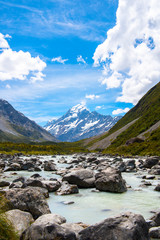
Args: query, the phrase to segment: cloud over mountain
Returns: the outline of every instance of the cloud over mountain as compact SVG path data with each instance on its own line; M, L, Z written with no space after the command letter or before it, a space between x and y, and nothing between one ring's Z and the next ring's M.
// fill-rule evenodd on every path
M160 69L159 65L160 59L160 30L159 26L160 18L160 0L141 1L137 0L132 1L124 0L119 0L119 5L117 11L117 21L115 26L107 32L107 39L102 44L97 47L93 57L95 65L104 64L102 83L106 85L107 89L122 87L121 95L116 100L122 102L127 102L135 104L144 94L148 90L160 80Z

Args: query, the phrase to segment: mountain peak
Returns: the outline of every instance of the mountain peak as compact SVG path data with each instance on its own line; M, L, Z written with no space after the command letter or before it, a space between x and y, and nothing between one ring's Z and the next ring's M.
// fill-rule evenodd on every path
M82 104L78 104L74 106L70 109L70 112L76 113L81 112L84 110L89 110L87 109L85 104L81 103Z
M111 128L118 120L118 118L114 119L110 116L108 116L102 115L96 112L97 111L91 112L89 111L84 103L82 103L74 106L65 114L60 118L54 122L49 122L43 127L58 139L62 141L77 141L86 138L91 137L104 132Z

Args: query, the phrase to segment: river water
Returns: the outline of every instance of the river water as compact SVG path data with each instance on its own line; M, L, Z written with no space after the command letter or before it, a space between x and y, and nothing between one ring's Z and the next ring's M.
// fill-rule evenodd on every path
M146 174L143 172L141 173L122 173L123 178L126 180L127 185L131 186L126 193L119 194L115 193L99 192L93 192L92 189L80 189L78 194L69 195L63 196L59 196L54 193L50 193L50 197L48 198L48 202L50 209L53 213L59 214L65 217L68 222L82 222L88 224L93 224L98 222L106 218L118 215L120 213L130 211L136 213L140 213L147 219L152 215L151 210L156 210L160 208L160 193L153 190L156 185L158 184L160 175L159 177L158 175L156 180L149 180L153 185L145 188L139 187L142 180L139 176ZM10 181L19 176L29 177L36 172L16 171L17 175L11 175L11 172L5 172L6 180L10 180ZM61 177L56 175L51 172L42 171L38 172L42 177L49 178L57 178ZM56 156L56 158L53 158L57 164L58 168L65 168L69 164L59 164L57 160L61 158L61 156ZM42 161L52 159L51 156L42 156L44 157L39 157ZM73 157L71 156L64 156L65 158L70 159ZM65 204L69 202L75 202L72 204Z

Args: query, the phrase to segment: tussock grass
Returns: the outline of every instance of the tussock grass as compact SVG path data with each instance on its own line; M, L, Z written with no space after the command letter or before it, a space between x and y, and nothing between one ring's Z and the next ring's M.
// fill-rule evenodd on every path
M0 193L0 240L18 240L19 238L18 234L15 232L14 228L11 223L6 217L5 215L5 211L10 210L11 207L9 202L4 196L4 194Z

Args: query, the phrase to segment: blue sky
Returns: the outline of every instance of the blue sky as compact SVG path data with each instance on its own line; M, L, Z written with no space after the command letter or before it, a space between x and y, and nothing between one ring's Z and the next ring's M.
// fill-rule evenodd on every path
M129 6L126 0L105 0L101 1L95 0L49 0L45 1L39 0L19 0L0 0L0 17L0 97L6 99L18 110L41 125L51 118L62 116L67 110L78 103L85 102L87 107L92 111L96 110L102 114L109 115L124 114L128 109L132 107L149 88L159 81L159 75L152 74L148 80L141 81L136 79L147 79L140 69L140 65L136 65L139 70L139 76L135 72L134 65L140 61L145 64L143 67L147 66L147 59L142 60L143 54L140 55L138 59L132 58L128 60L128 54L132 56L142 52L141 48L143 47L144 54L146 50L149 57L155 58L154 52L157 46L151 31L149 32L142 24L136 23L137 16L142 16L138 9L140 8L145 9L143 5L139 6L138 0L133 1ZM127 26L122 16L123 12L124 18L130 20L130 6L131 12L135 9L136 14L131 17L136 20L133 28L140 24L138 36L136 31L131 33L126 30L135 22L133 21L128 21ZM148 46L149 38L151 36L156 47L147 49L142 45ZM135 41L140 44L133 49L129 46L136 43L129 36L133 36ZM156 20L159 16L159 12L155 12ZM154 73L158 70L158 65L156 69L150 69ZM124 46L128 46L128 52L125 50ZM151 0L151 10L153 7L153 1ZM146 21L152 21L145 16ZM152 29L157 26L152 23ZM126 40L123 39L126 34ZM124 9L124 2L126 2Z

